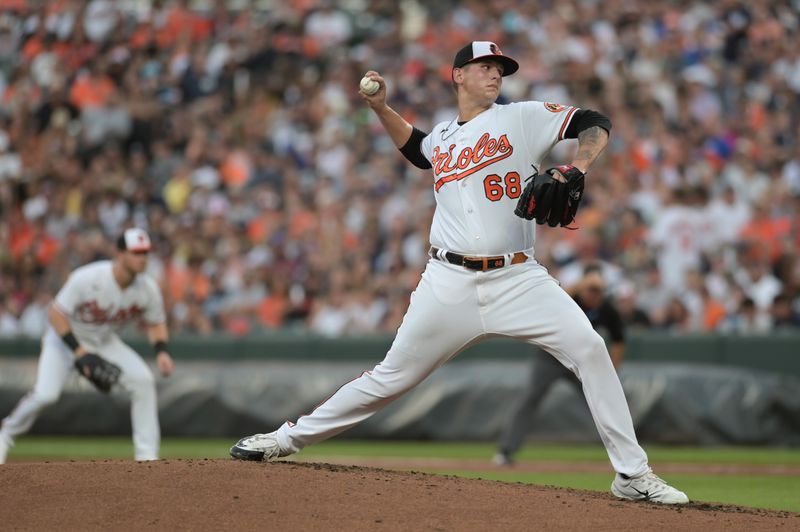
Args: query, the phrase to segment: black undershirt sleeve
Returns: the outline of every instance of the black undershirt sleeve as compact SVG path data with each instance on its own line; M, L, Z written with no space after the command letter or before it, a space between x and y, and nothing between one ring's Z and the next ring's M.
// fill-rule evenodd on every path
M610 119L599 112L588 109L580 109L575 112L565 133L564 138L569 138L573 139L578 137L581 132L591 127L598 126L604 129L610 134L612 126Z
M604 321L609 333L612 342L618 343L625 341L624 326L621 316L615 307L606 300L601 308L602 320Z
M424 156L421 150L421 142L428 134L414 127L410 138L400 150L407 160L420 169L428 169L432 168L430 161Z

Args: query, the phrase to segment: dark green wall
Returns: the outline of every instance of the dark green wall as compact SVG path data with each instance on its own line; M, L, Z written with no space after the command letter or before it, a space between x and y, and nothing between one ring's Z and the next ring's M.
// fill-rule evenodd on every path
M800 375L800 334L778 334L751 336L727 335L689 335L676 336L660 333L630 333L627 348L627 359L646 361L674 361L741 366ZM365 360L380 361L391 344L392 338L385 336L332 339L299 333L277 333L241 338L220 335L176 337L170 343L175 358L208 360L253 359L266 358L292 360ZM492 339L465 351L456 359L492 358L517 359L527 357L531 349L524 343L505 339ZM21 339L0 339L0 356L37 356L39 348L39 340ZM133 337L128 339L135 349L147 356L152 351L143 337Z

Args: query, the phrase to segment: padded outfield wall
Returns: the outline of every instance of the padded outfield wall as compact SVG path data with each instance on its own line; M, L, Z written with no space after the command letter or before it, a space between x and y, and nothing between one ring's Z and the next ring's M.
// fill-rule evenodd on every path
M628 359L620 375L640 438L647 442L693 444L749 444L800 445L800 335L684 337L647 334L630 337ZM233 436L270 430L311 410L341 385L379 362L392 340L388 337L339 339L284 334L266 337L232 338L176 338L171 342L178 367L172 379L158 379L161 423L165 435L206 436ZM530 347L506 340L490 340L463 353L401 399L346 434L350 437L468 440L493 440L528 381ZM118 391L107 398L95 392L87 382L75 375L67 384L63 400L43 414L32 432L46 434L127 434L130 430L128 398ZM534 418L533 440L592 442L600 441L582 396L565 381L553 386ZM34 382L38 343L30 340L0 341L0 417L5 415ZM148 346L138 340L131 342L150 358Z

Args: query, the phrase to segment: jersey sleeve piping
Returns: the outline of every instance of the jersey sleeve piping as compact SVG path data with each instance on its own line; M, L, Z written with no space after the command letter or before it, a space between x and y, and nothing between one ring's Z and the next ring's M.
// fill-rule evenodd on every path
M558 140L562 140L565 138L564 136L571 120L575 112L579 108L573 107L568 111L560 130L559 129Z

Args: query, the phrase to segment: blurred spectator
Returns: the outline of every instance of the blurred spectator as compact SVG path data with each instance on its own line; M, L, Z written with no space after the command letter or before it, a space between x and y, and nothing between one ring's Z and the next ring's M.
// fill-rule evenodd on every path
M327 336L339 336L345 333L348 329L351 317L346 305L346 299L344 291L339 288L335 288L327 297L318 299L315 303L312 313L309 319L311 330L320 334Z
M686 333L695 330L692 321L692 317L683 301L677 297L672 297L669 301L664 309L659 310L654 320L655 324L660 328L675 333Z
M772 327L775 329L793 329L800 328L800 313L793 309L791 303L791 299L788 294L782 293L775 297L772 303L771 312Z
M310 13L306 19L305 24L305 34L307 38L315 43L316 49L321 51L342 43L349 39L352 31L350 19L344 12L334 7L334 0L319 0L318 4L319 8Z
M677 189L672 191L671 203L662 209L655 221L649 235L650 244L654 247L657 255L659 268L664 285L673 290L678 290L685 285L685 274L687 270L699 268L703 243L706 235L703 231L703 219L693 203L689 189Z
M650 327L651 321L647 314L637 305L635 287L630 283L624 283L617 288L614 299L616 303L616 306L621 318L622 323L633 329L640 329Z
M658 266L654 263L649 263L643 273L641 281L637 287L637 296L636 300L637 306L643 310L648 316L651 322L657 321L656 316L660 314L667 306L672 296L672 291L665 286L661 280L661 272Z
M20 322L20 304L13 298L8 298L5 300L0 300L0 336L16 336L22 334L23 331Z
M734 189L727 185L718 198L714 199L708 205L706 212L709 222L710 228L715 234L714 240L719 244L727 244L734 243L745 225L749 221L751 214L751 206L746 202L738 199Z
M425 173L408 167L356 93L358 80L370 67L392 77L392 105L423 131L454 113L433 114L451 101L447 44L480 36L529 61L503 89L508 96L569 104L583 100L609 114L614 124L608 148L594 166L575 232L537 228L537 256L565 286L577 280L587 263L602 263L604 281L632 321L677 331L705 331L771 320L783 328L800 309L800 158L800 52L796 46L800 9L796 2L760 4L690 0L679 4L564 0L556 11L530 1L422 3L303 1L271 5L242 2L121 2L94 0L87 2L19 2L0 13L0 318L0 336L35 330L41 295L59 287L74 267L110 255L104 236L131 225L146 227L155 241L150 264L162 284L171 327L178 333L249 333L285 328L316 330L333 335L395 330L425 262L433 196ZM567 161L575 144L561 143L551 157L556 164ZM738 315L751 313L743 294L753 300L758 315L750 321Z
M720 328L721 332L750 333L764 333L769 331L771 326L768 315L759 311L754 301L749 298L744 298L736 312L728 316L725 321L721 323Z
M710 292L705 286L701 286L700 293L702 298L703 310L702 323L699 325L702 331L715 331L724 320L727 314L725 306L713 297Z
M782 284L769 270L769 264L763 259L750 259L735 275L736 280L745 293L756 305L759 310L763 310L768 309L775 297L781 292Z
M31 338L41 338L45 331L48 322L47 309L54 295L47 290L40 290L35 295L34 299L27 304L19 319L18 323L21 334Z

